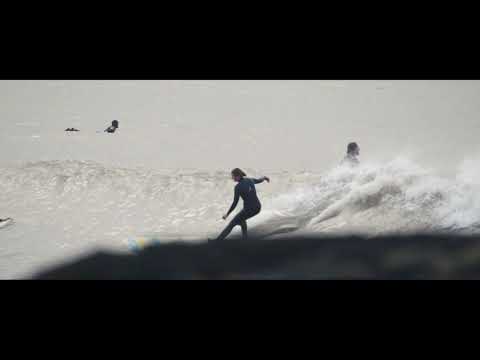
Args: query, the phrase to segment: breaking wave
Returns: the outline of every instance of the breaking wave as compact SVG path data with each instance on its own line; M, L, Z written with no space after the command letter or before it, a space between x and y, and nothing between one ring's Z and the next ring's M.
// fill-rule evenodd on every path
M133 237L147 234L162 239L199 239L218 234L225 224L220 218L230 205L233 195L233 186L227 172L213 172L193 170L170 170L156 171L145 169L110 168L94 162L67 161L32 162L20 167L3 168L0 174L0 217L13 217L16 224L1 231L2 245L14 255L24 248L36 248L37 254L63 248L80 248L86 245L125 247ZM263 205L263 212L249 222L251 234L267 237L282 233L349 233L375 235L391 233L434 232L477 233L480 226L480 173L473 160L465 161L454 178L443 178L407 159L399 158L387 164L364 164L357 168L337 167L324 174L279 172L266 174L272 178L272 183L258 185L258 192ZM265 175L251 168L247 173L253 176Z

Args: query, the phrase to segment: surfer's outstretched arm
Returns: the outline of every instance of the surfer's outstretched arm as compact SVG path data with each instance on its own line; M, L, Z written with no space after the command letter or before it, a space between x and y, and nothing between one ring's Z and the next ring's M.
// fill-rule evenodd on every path
M235 188L234 195L234 199L232 204L230 208L226 214L225 214L223 218L226 219L229 215L236 207L238 203L239 199L239 195L240 195L239 191L239 187L237 185Z
M252 179L255 184L262 183L264 181L270 182L270 179L268 177L264 176L258 179Z

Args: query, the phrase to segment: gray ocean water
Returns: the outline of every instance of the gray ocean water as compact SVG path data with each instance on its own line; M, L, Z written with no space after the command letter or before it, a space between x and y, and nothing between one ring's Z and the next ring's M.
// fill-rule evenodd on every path
M152 239L193 241L216 235L225 224L220 218L230 204L234 193L228 170L240 166L253 176L269 175L273 182L257 186L264 211L249 223L253 234L270 237L283 232L361 233L372 234L422 232L476 232L480 221L480 181L478 136L480 108L480 81L273 81L0 81L0 217L13 217L16 223L0 230L0 278L14 278L72 256L102 248L132 252L132 246L142 246ZM338 166L349 141L357 141L361 148L361 167L353 169ZM114 135L102 132L114 118L120 120L120 129ZM79 133L64 133L66 127L80 128Z

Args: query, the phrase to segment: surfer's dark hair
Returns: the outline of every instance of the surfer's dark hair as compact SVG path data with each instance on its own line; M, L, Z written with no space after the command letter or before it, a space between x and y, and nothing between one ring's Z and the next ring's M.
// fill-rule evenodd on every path
M351 153L358 149L358 144L356 142L352 142L348 144L347 149L347 153Z
M116 127L117 129L119 127L119 123L118 120L113 120L112 122L112 126Z
M232 170L231 173L233 176L240 177L242 178L246 176L246 173L241 170L242 169L236 168Z

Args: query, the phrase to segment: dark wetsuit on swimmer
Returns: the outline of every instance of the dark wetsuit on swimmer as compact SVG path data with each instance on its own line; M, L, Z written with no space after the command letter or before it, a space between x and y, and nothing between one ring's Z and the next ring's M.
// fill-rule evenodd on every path
M360 152L360 148L357 143L353 142L348 144L347 149L347 154L345 158L343 160L341 164L343 165L347 165L353 167L357 166L359 165L359 161L357 157L359 156Z
M117 120L113 120L115 121L112 121L112 125L110 126L105 130L103 131L109 133L113 133L117 130L119 126L119 122Z
M253 217L259 213L261 209L261 204L256 193L255 184L261 183L267 179L263 178L257 179L246 178L242 178L235 187L234 198L233 202L227 214L228 215L234 210L238 203L240 197L243 199L244 207L230 222L218 237L217 240L223 240L228 236L235 226L241 226L243 238L247 239L247 225L246 220Z
M346 165L354 167L359 165L360 163L357 157L351 154L347 154L340 164L345 165Z

